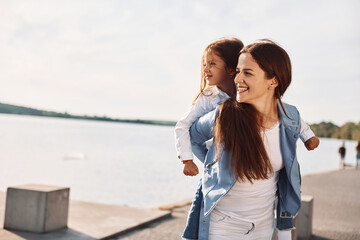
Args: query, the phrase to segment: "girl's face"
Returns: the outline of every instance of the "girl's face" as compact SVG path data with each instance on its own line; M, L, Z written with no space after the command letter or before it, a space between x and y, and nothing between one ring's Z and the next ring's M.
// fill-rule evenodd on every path
M222 59L222 58L217 55L212 51L213 52L208 52L204 57L203 67L203 71L204 77L207 82L207 85L213 86L215 85L221 89L223 88L221 87L226 85L224 84L228 84L229 79L231 82L233 79L232 80L233 73L227 70L226 65L226 64Z
M248 103L252 104L256 106L259 104L265 104L275 97L275 89L277 85L277 81L275 77L270 79L266 78L266 73L261 69L257 63L249 53L242 53L239 58L238 64L236 70L237 74L235 78L236 90L236 101L243 103Z

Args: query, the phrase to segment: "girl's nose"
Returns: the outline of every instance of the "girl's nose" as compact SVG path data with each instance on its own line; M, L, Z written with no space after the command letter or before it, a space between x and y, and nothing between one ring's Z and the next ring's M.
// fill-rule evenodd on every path
M209 65L206 64L204 67L204 72L208 72L209 70Z

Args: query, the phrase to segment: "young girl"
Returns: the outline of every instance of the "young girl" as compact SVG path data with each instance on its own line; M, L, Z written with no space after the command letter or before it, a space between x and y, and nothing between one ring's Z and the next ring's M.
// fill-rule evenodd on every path
M175 127L175 134L176 146L178 157L183 163L183 173L188 176L196 176L199 172L198 168L193 161L193 154L190 141L189 128L198 118L206 113L211 111L231 97L235 96L236 92L234 81L238 59L240 52L243 47L243 43L239 39L233 38L223 38L209 44L205 49L202 56L201 81L200 91L196 97L191 108L185 116L178 121ZM314 137L314 134L306 123L302 120L302 129L300 137L308 150L313 150L318 146L319 142L318 138Z
M182 118L178 122L175 127L175 132L176 146L178 157L184 164L183 173L188 176L194 176L198 174L198 169L193 160L193 155L190 142L189 129L194 122L202 115L214 109L220 104L224 102L229 98L235 95L236 91L234 81L236 67L239 55L244 44L239 39L233 38L224 38L210 43L205 49L202 56L201 81L200 91L196 97L188 113Z

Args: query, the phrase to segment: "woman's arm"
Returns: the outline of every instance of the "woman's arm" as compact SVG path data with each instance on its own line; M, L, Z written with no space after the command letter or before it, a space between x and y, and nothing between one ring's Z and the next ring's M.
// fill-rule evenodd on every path
M216 109L206 114L193 123L190 129L190 138L192 146L192 150L194 154L200 161L204 162L207 151L206 145L206 141L212 138L213 137L213 133L212 129L218 112L219 107L216 108Z

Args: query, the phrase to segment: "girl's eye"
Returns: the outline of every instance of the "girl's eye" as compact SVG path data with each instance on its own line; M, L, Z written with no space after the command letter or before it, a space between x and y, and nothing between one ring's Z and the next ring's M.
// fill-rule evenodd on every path
M250 75L248 76L253 75L251 73L246 71L245 74L246 75Z
M210 62L210 65L215 65L215 63L214 62Z
M241 72L238 70L237 70L235 71L235 75L237 75Z

